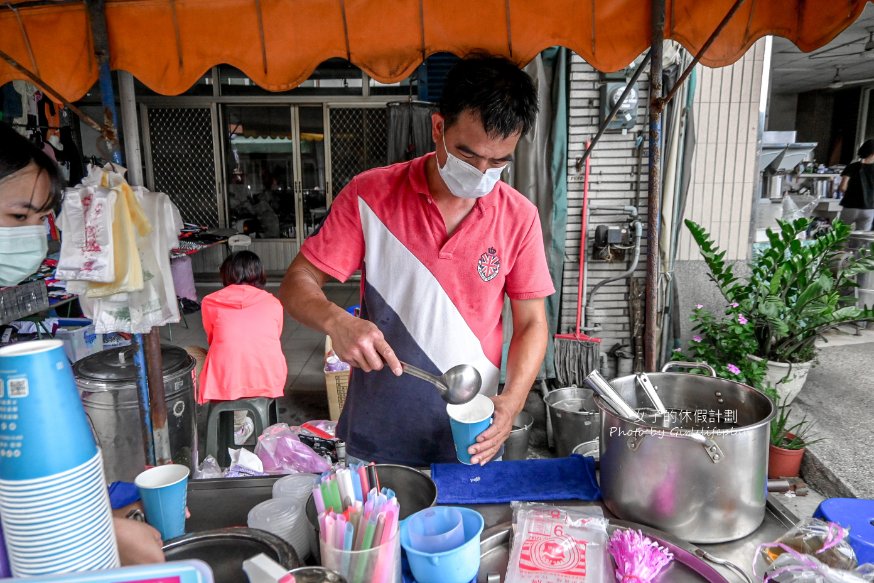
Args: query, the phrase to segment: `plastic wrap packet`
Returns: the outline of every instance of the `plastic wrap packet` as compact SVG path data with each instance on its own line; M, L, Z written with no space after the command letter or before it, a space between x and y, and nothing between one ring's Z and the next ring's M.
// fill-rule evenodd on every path
M245 448L235 449L229 449L230 465L224 475L225 478L248 477L258 477L270 475L264 471L264 466L260 458Z
M562 507L531 503L513 502L513 540L506 580L516 583L600 583L613 581L607 549L607 522L600 507Z
M206 479L219 478L223 477L223 472L216 459L212 456L208 455L200 466L195 472L195 479Z
M815 557L810 555L804 555L793 551L782 554L775 559L768 568L764 576L763 582L784 583L874 583L874 564L865 564L851 571L847 570L832 568L824 564Z
M800 522L775 542L760 545L758 553L766 564L770 564L784 553L815 556L818 561L826 566L837 569L849 570L854 568L857 563L855 553L846 538L848 533L846 529L835 523L829 522L816 518L809 518Z
M330 469L331 465L310 447L300 441L299 437L285 423L279 423L266 428L259 438L255 449L255 453L263 463L264 472L272 473L321 473Z

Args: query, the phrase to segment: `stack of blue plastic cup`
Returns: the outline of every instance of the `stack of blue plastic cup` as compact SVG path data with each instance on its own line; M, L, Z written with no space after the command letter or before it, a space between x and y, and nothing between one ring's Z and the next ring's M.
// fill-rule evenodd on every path
M0 516L12 575L20 577L111 568L119 566L108 495L105 484L101 457L79 398L72 372L61 341L48 340L17 344L0 349Z

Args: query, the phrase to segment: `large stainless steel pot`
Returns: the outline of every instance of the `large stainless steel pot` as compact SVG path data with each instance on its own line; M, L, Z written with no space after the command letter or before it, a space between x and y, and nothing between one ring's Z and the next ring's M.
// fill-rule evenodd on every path
M137 373L134 363L134 348L120 347L103 351L78 361L73 368L85 411L91 423L100 446L107 480L111 482L118 480L131 482L143 470L145 463L136 381ZM171 454L174 462L196 469L196 419L194 389L196 381L194 371L195 361L183 348L162 344L163 379Z
M694 543L715 543L739 539L755 531L764 519L767 489L767 458L770 422L776 411L771 399L752 387L718 378L709 366L712 377L664 372L673 367L701 367L701 363L668 363L661 373L648 374L672 418L654 419L645 415L649 422L632 422L617 416L604 400L596 396L595 401L601 413L600 484L606 507L620 518L650 525ZM634 409L651 409L651 403L633 375L612 380L612 386ZM725 421L726 412L737 419L734 423Z

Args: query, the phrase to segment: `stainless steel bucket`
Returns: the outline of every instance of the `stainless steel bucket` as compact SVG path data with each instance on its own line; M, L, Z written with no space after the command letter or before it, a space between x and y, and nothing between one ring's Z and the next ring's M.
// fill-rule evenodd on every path
M526 411L522 411L513 419L513 426L509 436L505 442L505 447L502 459L506 461L519 460L523 460L527 459L530 430L534 420L533 416Z
M570 455L578 444L598 438L600 425L600 420L594 398L594 392L589 389L574 387L552 390L544 399L551 421L557 456L564 457Z
M83 405L101 448L106 478L110 482L119 480L131 482L143 470L145 463L136 381L137 377L132 347L118 347L89 356L75 363L73 368ZM195 379L195 361L184 349L174 346L162 345L163 379L171 453L174 462L196 469L196 416L194 395Z
M770 422L776 411L773 401L754 388L731 381L714 377L663 372L690 363L668 363L661 373L650 373L649 377L671 416L658 419L659 423L631 422L617 416L600 397L594 397L601 414L600 486L606 506L619 518L647 524L694 543L715 543L739 539L756 530L764 519L767 490L767 463ZM650 409L650 402L633 375L612 380L612 385L628 404L635 409Z

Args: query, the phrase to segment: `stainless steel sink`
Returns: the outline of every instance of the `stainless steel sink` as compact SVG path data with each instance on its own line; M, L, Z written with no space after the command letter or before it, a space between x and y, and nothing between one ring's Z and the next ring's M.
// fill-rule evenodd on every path
M186 524L186 532L193 532L239 526L247 526L247 516L250 509L260 502L271 498L273 485L281 476L268 476L270 477L228 478L197 480L190 480L188 484L188 497L187 502L191 515Z

